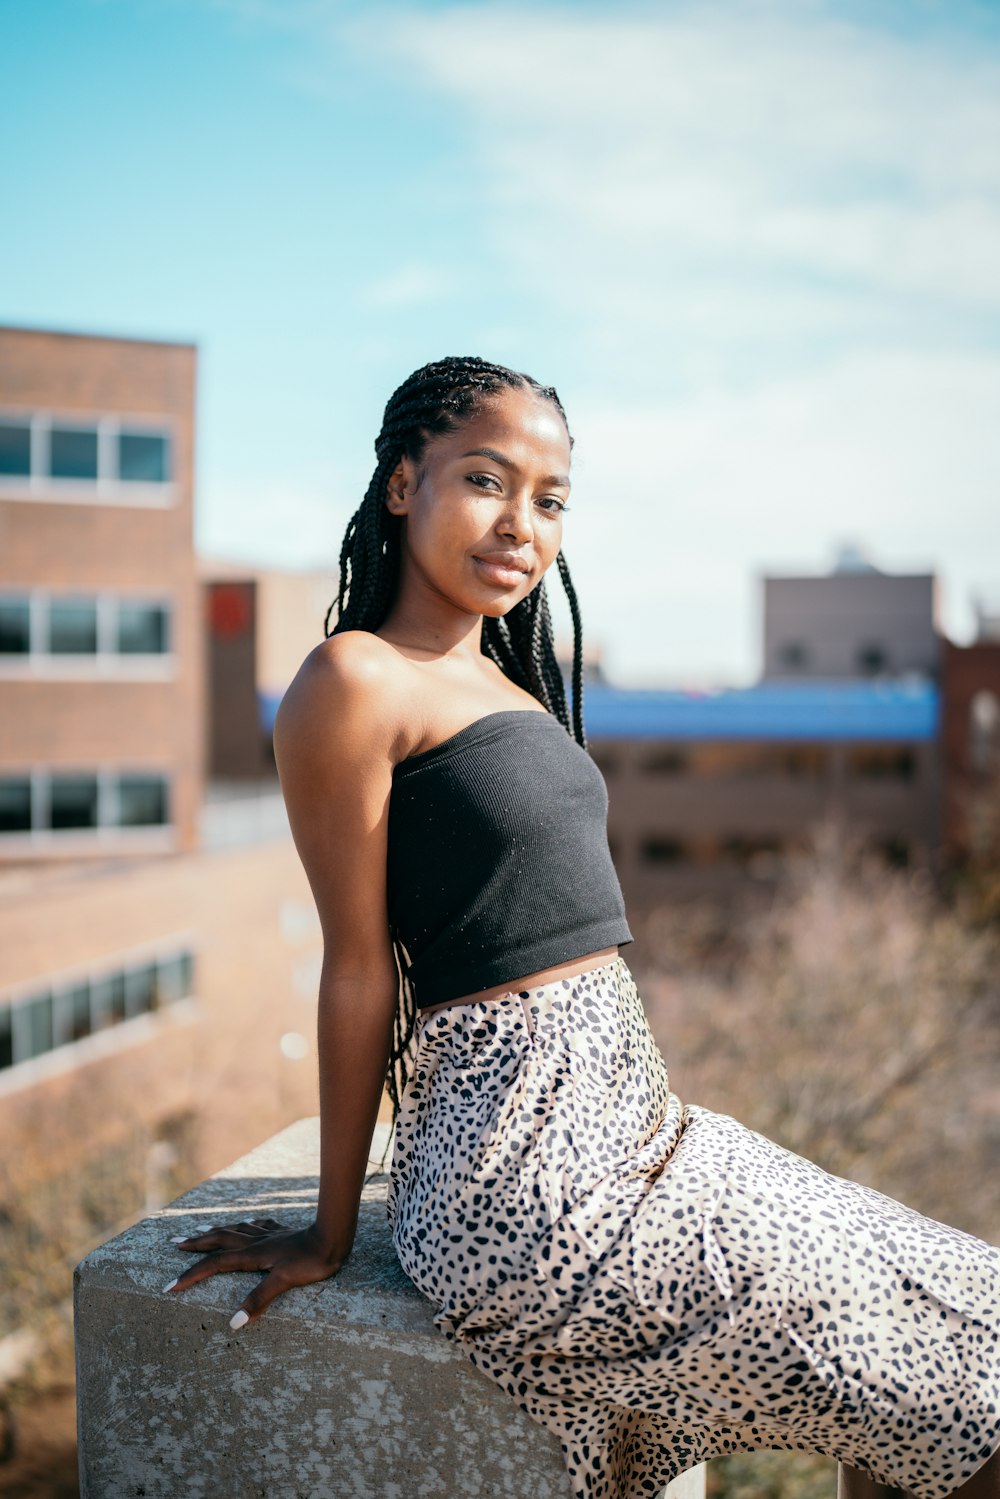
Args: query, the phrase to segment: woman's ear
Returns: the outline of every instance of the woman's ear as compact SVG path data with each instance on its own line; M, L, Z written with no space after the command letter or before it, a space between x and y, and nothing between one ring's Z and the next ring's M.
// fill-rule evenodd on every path
M388 481L386 493L386 506L393 515L402 516L408 512L409 498L413 485L413 468L412 461L404 455L400 460Z

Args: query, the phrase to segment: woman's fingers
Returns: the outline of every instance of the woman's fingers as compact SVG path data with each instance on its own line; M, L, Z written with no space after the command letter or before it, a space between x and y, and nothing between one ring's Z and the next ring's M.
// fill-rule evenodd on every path
M234 1330L238 1330L254 1318L259 1317L278 1296L298 1283L309 1284L308 1280L301 1282L289 1280L286 1274L282 1274L282 1267L276 1267L267 1274L247 1296L230 1320L230 1327Z
M273 1219L264 1219L225 1225L215 1225L205 1230L188 1235L175 1237L172 1242L185 1250L200 1252L218 1249L238 1248L241 1244L245 1245L269 1233L284 1230L284 1225Z
M268 1272L245 1299L232 1318L230 1326L237 1330L258 1315L281 1293L291 1288L315 1283L336 1274L343 1259L332 1260L325 1252L318 1252L312 1230L287 1231L273 1220L274 1228L263 1228L255 1241L238 1232L249 1225L216 1229L185 1242L192 1248L210 1247L207 1241L220 1240L219 1246L192 1265L163 1288L165 1292L183 1291L218 1273L245 1271Z
M292 1258L280 1260L250 1292L232 1317L230 1327L237 1330L250 1321L258 1318L277 1297L292 1288L316 1283L329 1278L336 1274L340 1267L318 1259L311 1254L300 1252Z
M258 1235L252 1235L234 1226L219 1226L191 1236L174 1241L182 1251L202 1253L214 1250L236 1249L242 1247L250 1247Z
M215 1274L234 1271L270 1269L269 1265L261 1263L261 1253L248 1244L241 1248L222 1248L197 1261L164 1287L164 1291L183 1291Z

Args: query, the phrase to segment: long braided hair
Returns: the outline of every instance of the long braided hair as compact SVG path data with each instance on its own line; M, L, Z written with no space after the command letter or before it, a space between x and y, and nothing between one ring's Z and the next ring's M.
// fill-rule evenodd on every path
M374 631L383 623L396 596L400 570L402 520L391 514L385 502L389 480L404 454L418 464L433 436L454 430L473 417L490 398L505 389L529 389L553 404L566 422L565 411L554 388L544 386L528 375L472 356L446 358L423 366L407 378L389 398L375 445L377 464L361 504L349 522L341 548L339 591L324 620L324 635L355 629ZM482 649L509 678L536 697L584 747L582 626L579 606L566 561L560 551L556 560L573 622L572 703L570 707L556 655L549 607L543 580L502 618L484 617ZM417 1009L408 971L410 962L395 930L391 934L399 981L399 997L386 1079L394 1123L410 1070Z

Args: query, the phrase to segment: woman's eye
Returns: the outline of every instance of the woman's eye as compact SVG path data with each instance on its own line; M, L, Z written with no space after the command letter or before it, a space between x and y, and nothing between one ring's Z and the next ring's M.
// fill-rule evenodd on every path
M554 496L544 496L538 501L539 505L552 514L564 514L569 508L567 503Z
M485 489L493 486L500 487L499 481L497 480L496 476L488 473L476 473L468 476L469 481L479 487Z

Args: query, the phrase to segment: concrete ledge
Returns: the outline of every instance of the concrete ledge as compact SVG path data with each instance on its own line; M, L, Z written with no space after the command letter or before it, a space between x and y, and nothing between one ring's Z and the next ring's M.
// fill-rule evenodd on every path
M473 1499L567 1499L569 1489L557 1439L525 1414L432 1326L433 1308L402 1273L392 1246L385 1214L386 1176L366 1187L354 1250L344 1270L331 1281L286 1293L253 1328L234 1335L227 1322L252 1278L219 1275L173 1299L161 1289L188 1261L168 1241L215 1221L274 1216L295 1225L312 1219L318 1171L318 1121L304 1119L150 1218L92 1252L76 1270L75 1289L81 1499L218 1499ZM704 1499L704 1468L687 1473L666 1491L674 1499ZM372 1152L379 1156L385 1135L379 1131Z

